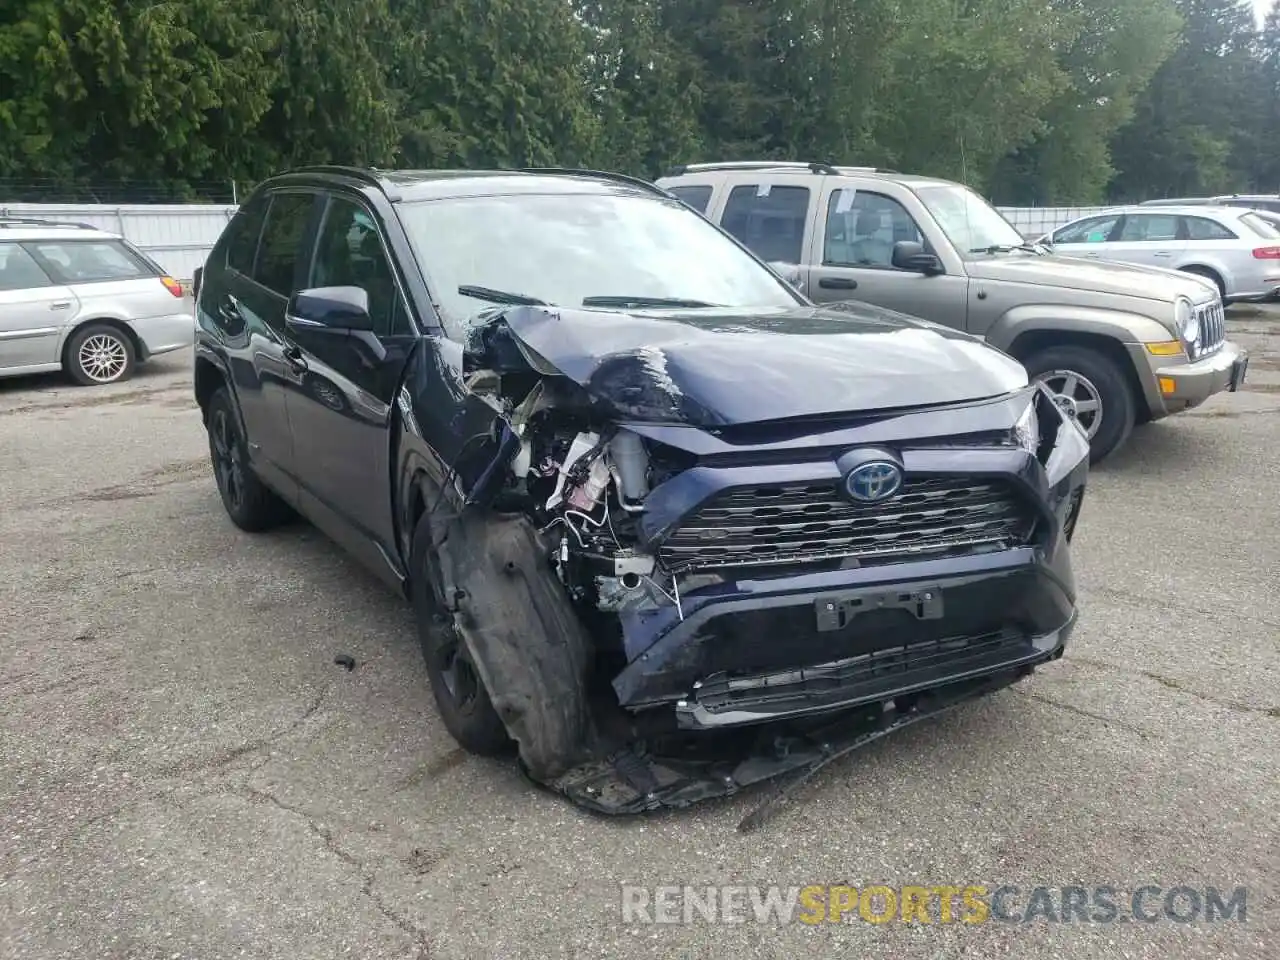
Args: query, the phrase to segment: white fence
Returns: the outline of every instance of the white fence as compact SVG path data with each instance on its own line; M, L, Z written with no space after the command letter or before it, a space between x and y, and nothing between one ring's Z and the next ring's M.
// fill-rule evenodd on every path
M0 204L0 217L27 217L88 224L123 236L158 262L165 271L177 278L189 281L195 268L201 266L218 237L236 210L236 206L197 204L186 205Z
M158 262L167 272L180 279L189 280L195 268L202 265L221 232L236 210L236 206L207 204L171 205L9 204L0 206L0 216L27 217L86 223L124 236ZM1003 207L1000 212L1026 237L1037 237L1069 221L1105 208L1084 207L1058 208Z

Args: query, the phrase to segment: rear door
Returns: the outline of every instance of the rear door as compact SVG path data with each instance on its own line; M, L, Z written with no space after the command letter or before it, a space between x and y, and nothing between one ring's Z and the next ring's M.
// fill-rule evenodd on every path
M175 315L185 312L182 300L165 287L158 272L152 264L120 240L110 238L86 239L70 237L27 242L23 245L51 275L70 286L78 296L82 317L112 317L127 321Z
M817 208L817 199L823 178L812 174L763 173L734 180L719 203L718 221L720 226L766 262L795 268L800 274L800 291L810 293L806 269L813 236L812 226Z
M365 290L375 328L373 342L289 325L284 334L290 359L287 406L303 510L316 524L375 569L398 555L391 506L391 431L392 411L404 365L417 336L384 234L373 211L355 194L327 195L311 259L297 280L300 288L352 286Z
M939 247L905 204L884 189L854 185L838 179L828 177L821 198L808 295L817 302L859 300L963 330L966 326L968 278L958 264L951 265L944 274L930 275L893 266L892 259L894 245L902 240L920 243L926 252L935 253Z
M39 264L34 257L16 241L0 242L0 371L52 364L59 362L59 344L64 330L77 316L78 302L70 288L54 280Z
M1178 215L1151 212L1125 214L1117 234L1104 245L1101 251L1104 259L1172 269L1188 244L1182 217Z

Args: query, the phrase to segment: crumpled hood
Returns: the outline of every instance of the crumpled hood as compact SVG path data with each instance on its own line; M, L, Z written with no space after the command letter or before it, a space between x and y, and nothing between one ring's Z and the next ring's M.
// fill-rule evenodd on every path
M972 279L1013 282L1135 297L1170 302L1180 295L1187 297L1197 304L1209 301L1218 294L1214 286L1189 274L1162 268L1060 255L998 255L968 262L965 267Z
M502 320L528 362L542 373L566 375L623 419L712 427L781 419L954 403L1003 395L1028 383L1023 366L972 336L866 304L852 303L819 307L633 312L522 306L506 311Z

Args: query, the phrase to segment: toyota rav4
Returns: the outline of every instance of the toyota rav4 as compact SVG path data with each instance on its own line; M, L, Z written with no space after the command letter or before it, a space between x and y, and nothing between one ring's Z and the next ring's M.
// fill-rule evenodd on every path
M235 525L258 532L300 512L413 603L431 687L447 730L468 750L489 755L516 745L525 772L582 803L607 812L635 811L728 793L1012 682L1061 655L1077 617L1069 545L1086 486L1088 438L1016 361L965 333L868 305L815 306L733 238L651 184L615 175L569 170L445 173L308 168L265 181L237 212L198 277L195 384L221 500Z

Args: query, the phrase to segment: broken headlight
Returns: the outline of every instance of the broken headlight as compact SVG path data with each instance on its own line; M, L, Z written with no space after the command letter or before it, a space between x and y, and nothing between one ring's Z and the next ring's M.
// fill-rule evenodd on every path
M1015 443L1021 448L1033 455L1037 454L1041 439L1034 395L1022 414L1014 424L1013 433Z

